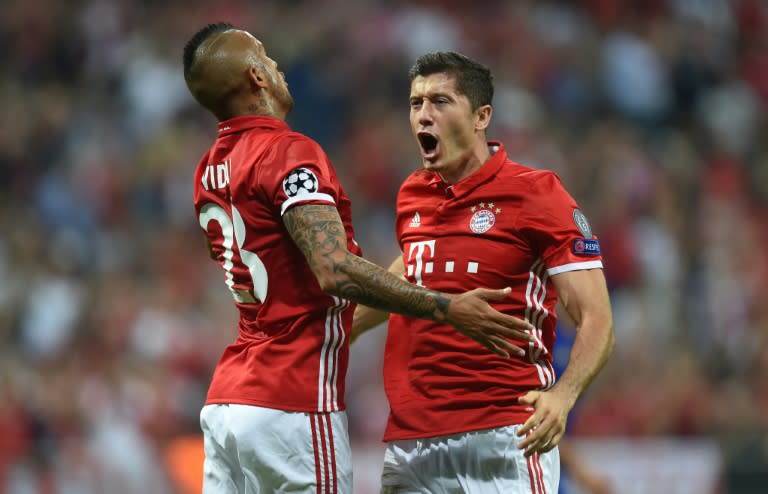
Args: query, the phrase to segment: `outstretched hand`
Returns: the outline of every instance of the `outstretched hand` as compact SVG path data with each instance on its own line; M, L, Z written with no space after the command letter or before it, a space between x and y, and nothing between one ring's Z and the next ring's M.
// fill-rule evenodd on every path
M477 341L498 355L509 357L513 354L520 356L525 356L525 350L509 341L509 339L532 341L533 337L527 330L532 330L533 326L524 320L499 312L489 305L488 301L501 300L507 297L512 289L508 288L492 290L488 289L478 288L461 294L451 296L451 301L444 322L448 323L463 334Z

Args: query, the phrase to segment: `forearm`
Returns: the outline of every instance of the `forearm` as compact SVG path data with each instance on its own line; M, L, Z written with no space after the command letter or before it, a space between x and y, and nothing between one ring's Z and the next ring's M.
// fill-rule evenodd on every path
M375 309L404 314L409 316L440 321L445 320L451 299L446 295L412 284L380 267L348 251L346 235L341 221L335 208L321 205L308 205L291 208L282 217L288 232L305 257L323 291Z
M362 334L367 331L384 323L388 318L389 312L372 308L366 305L358 304L354 313L350 337L350 343L354 342ZM389 266L388 271L404 280L404 272L402 256L398 256Z
M370 313L368 322L384 321L387 313L394 312L420 318L441 321L445 320L450 300L446 295L412 284L374 264L347 251L340 256L330 256L326 261L330 266L321 285L325 291L366 306L377 311Z
M351 331L352 335L351 340L354 341L359 335L385 322L388 318L389 314L388 312L372 308L364 305L358 304L354 313Z
M553 282L558 291L559 301L576 326L576 336L571 351L568 365L552 391L563 394L569 401L569 410L604 365L613 349L614 341L612 314L608 292L602 269L592 270L579 270L562 273L552 277Z
M611 317L586 317L576 326L576 336L571 350L569 362L565 370L555 386L554 390L564 392L570 398L569 409L589 385L605 364L615 345Z

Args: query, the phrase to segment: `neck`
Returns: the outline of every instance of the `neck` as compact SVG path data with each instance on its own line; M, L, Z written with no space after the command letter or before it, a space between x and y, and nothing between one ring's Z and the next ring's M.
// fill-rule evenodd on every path
M247 106L243 114L248 115L268 116L277 118L281 120L285 120L286 116L284 112L279 111L272 105L258 104L260 103L254 103Z
M246 99L242 99L238 101L233 101L230 107L229 118L248 115L259 116L267 116L277 118L281 120L285 120L287 116L287 112L272 98L258 97L253 97Z
M452 185L460 181L469 176L481 167L490 157L490 153L487 143L483 139L479 144L473 147L466 155L462 156L459 165L448 170L444 170L437 173L446 184Z

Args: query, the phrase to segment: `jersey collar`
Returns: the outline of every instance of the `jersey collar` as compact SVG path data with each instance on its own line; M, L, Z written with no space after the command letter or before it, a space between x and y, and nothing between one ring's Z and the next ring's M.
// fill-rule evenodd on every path
M477 187L493 178L501 168L507 159L507 155L502 143L497 141L489 141L488 146L491 152L491 157L479 168L471 174L455 184L451 185L445 184L438 173L433 173L433 178L429 181L429 185L440 184L449 197L458 197L471 191Z
M255 128L260 128L266 130L284 129L289 130L288 124L284 121L275 117L258 115L259 116L246 115L248 116L239 116L219 122L218 127L218 132L220 136L236 133Z

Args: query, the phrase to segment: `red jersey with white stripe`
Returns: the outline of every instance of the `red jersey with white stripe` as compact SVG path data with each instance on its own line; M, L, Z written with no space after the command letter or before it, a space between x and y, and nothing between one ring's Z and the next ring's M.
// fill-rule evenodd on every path
M324 294L304 257L284 228L282 216L289 208L303 204L328 204L337 208L346 229L348 249L358 255L360 251L353 238L350 203L337 178L333 166L319 145L304 135L292 131L285 122L271 117L245 116L220 122L218 139L200 161L195 172L194 205L201 225L211 246L212 254L224 270L224 282L231 291L240 314L237 339L225 349L212 378L206 403L234 403L255 405L292 411L335 411L344 409L344 385L348 359L347 328L351 327L353 307L348 301Z
M384 440L422 438L523 423L531 413L516 400L528 391L547 389L555 383L551 352L555 337L557 294L550 277L571 270L602 268L599 245L581 211L553 172L533 169L510 161L501 143L489 143L493 155L478 171L449 187L436 174L422 169L412 174L402 185L397 200L396 231L403 254L407 280L443 292L456 293L479 287L496 289L511 286L512 292L506 300L492 303L498 310L532 322L536 341L527 345L526 357L501 358L448 325L391 314L385 353L384 382L391 410Z

